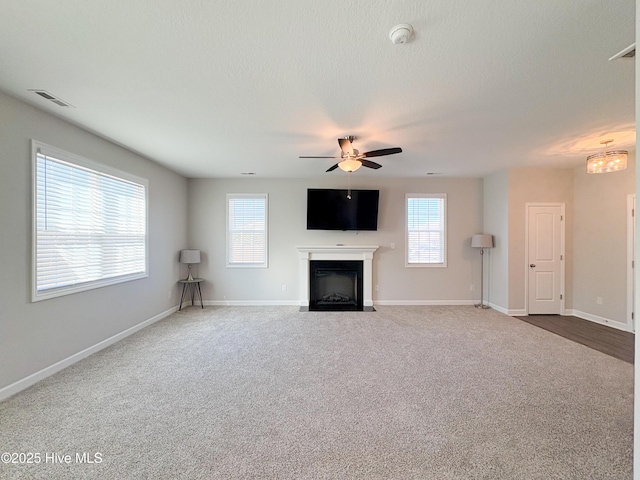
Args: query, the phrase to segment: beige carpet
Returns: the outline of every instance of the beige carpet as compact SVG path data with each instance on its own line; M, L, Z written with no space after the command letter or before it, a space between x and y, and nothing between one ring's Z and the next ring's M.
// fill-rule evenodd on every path
M383 307L372 313L299 313L296 307L230 307L188 308L51 377L0 404L0 452L39 452L40 464L0 464L0 478L65 478L376 479L631 479L632 462L633 370L631 365L492 310L480 311L471 307ZM76 453L91 459L101 463L77 463ZM71 463L58 462L68 454Z

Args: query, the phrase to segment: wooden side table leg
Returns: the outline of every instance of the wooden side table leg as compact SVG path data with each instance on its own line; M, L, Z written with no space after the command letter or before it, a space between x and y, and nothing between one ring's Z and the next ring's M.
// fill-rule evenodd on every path
M183 289L182 291L180 303L179 310L180 311L181 309L184 297L187 287L187 283L183 284Z
M196 284L198 292L200 298L201 306L202 310L204 308L203 305L202 293L201 292L200 282Z

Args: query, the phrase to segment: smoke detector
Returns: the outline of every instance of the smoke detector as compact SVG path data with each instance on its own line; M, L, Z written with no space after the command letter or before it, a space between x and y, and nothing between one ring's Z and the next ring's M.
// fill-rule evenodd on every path
M400 24L395 26L390 30L389 35L390 40L395 44L402 44L407 43L410 39L413 33L413 27L409 24Z

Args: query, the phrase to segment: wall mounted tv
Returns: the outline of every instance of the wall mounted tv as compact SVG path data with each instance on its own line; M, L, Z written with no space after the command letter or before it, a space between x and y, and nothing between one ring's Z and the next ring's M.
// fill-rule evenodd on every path
M307 230L349 230L372 231L377 230L379 190L350 190L350 199L348 190L332 189L307 189Z

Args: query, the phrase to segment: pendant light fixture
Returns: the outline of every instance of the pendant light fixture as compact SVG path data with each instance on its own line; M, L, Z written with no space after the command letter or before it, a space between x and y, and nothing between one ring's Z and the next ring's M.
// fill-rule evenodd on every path
M614 141L610 139L600 142L600 143L604 145L603 152L588 156L587 159L587 173L592 174L614 172L626 169L628 152L624 150L607 151L608 144Z

